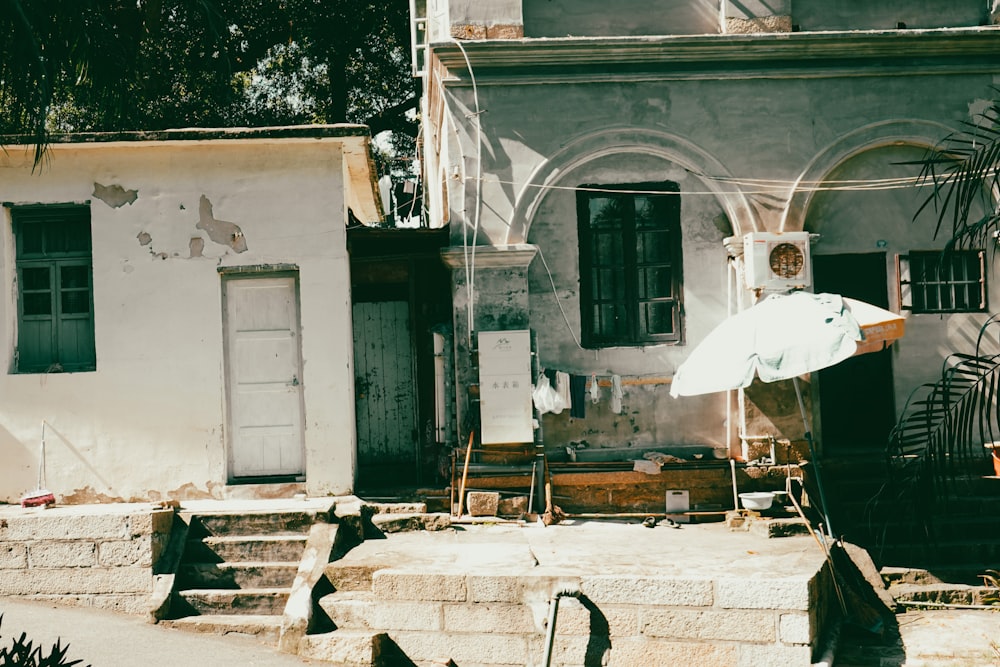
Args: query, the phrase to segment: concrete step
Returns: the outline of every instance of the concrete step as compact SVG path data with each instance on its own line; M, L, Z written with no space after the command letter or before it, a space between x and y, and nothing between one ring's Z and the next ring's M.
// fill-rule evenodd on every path
M302 535L307 534L310 526L318 521L329 521L331 517L325 511L305 510L285 511L235 512L203 513L189 515L192 537L251 535L265 534L274 535Z
M233 589L192 589L179 591L172 609L177 611L178 616L183 614L208 615L226 614L241 615L282 615L290 592L289 588Z
M929 517L926 522L919 517L903 516L881 524L866 524L853 526L853 532L860 535L867 535L886 541L911 541L915 539L946 541L953 539L968 540L980 535L1000 535L1000 515L963 515L957 514L949 517L941 516ZM838 527L842 526L844 522L838 522Z
M967 570L983 563L1000 563L1000 535L984 535L975 538L955 540L933 544L923 542L891 543L872 550L873 559L884 566L920 568L931 570Z
M388 664L414 664L410 662L392 662L391 657L395 647L385 633L347 630L338 629L330 633L307 635L300 640L298 654L304 658L331 663L345 667L375 667Z
M298 564L283 562L239 562L237 563L193 563L183 564L178 568L176 586L180 589L205 588L218 589L234 589L291 587L297 572Z
M357 630L371 630L370 618L376 601L375 596L371 591L338 591L335 593L323 596L318 603L323 610L338 629Z
M326 564L325 575L337 592L358 592L371 591L373 575L376 571L392 566L390 562L345 563L339 560Z
M410 513L394 512L392 513L379 513L372 516L371 521L373 526L384 533L391 533L421 531L433 531L449 529L451 525L451 516L446 513L437 513L433 514L423 513Z
M909 584L905 583L891 585L888 590L898 603L913 602L924 602L945 605L986 605L984 597L992 590L985 587L946 583L930 584Z
M246 615L208 614L161 621L160 625L192 632L199 632L220 635L230 635L254 637L272 646L277 645L282 621L282 615Z
M883 581L887 587L900 584L909 584L932 585L946 583L972 585L977 586L982 585L983 581L979 575L990 569L996 569L995 564L980 563L964 568L938 568L933 571L917 568L883 567L879 573Z
M275 562L298 563L302 555L306 541L306 535L282 535L278 536L243 536L207 537L200 539L190 539L186 542L182 563L256 562Z

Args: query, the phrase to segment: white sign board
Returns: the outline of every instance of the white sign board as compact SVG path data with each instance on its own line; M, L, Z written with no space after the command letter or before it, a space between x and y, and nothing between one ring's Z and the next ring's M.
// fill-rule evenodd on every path
M481 444L528 443L533 442L531 380L530 334L528 330L478 332L480 390Z

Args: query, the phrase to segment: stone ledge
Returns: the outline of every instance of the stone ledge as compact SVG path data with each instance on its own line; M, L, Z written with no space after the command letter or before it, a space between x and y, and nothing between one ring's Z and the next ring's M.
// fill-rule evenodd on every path
M684 640L724 640L773 643L777 640L776 631L777 620L774 612L755 610L707 611L675 609L644 609L641 615L641 633L648 636Z
M448 529L451 525L450 515L443 513L385 513L373 515L370 520L373 526L385 533L392 533L418 531L438 531Z
M93 594L145 593L149 594L152 590L152 575L149 569L139 568L93 568L56 568L21 570L6 570L0 580L0 595L28 596L33 595L70 595Z
M754 579L742 578L722 578L715 581L716 601L717 606L727 609L767 609L787 611L809 611L810 599L810 580L803 577L797 578L782 577Z
M713 605L713 581L709 578L657 577L631 575L600 575L581 577L582 591L595 603L610 603L648 605L670 605L700 607L707 607Z
M422 574L390 569L375 572L372 579L372 590L378 600L443 601L466 601L467 595L466 576L461 574Z

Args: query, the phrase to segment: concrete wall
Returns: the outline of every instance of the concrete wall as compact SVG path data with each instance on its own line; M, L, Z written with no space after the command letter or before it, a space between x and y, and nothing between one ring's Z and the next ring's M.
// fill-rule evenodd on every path
M708 34L720 32L720 11L719 0L628 0L616 2L613 11L609 11L609 3L598 0L522 0L524 17L524 31L526 37L611 36L687 34Z
M66 503L225 496L240 490L228 485L220 267L287 264L299 268L307 489L315 494L350 491L354 476L354 423L349 275L345 230L344 160L339 140L141 142L54 145L41 171L32 173L30 155L16 146L0 157L0 201L18 203L91 202L97 371L71 374L0 374L0 446L6 462L0 473L0 500L15 502L36 483L41 420L47 420L47 487ZM5 368L12 369L17 313L10 217L7 212L0 240L0 271L5 297L0 300L0 350ZM246 247L244 253L213 238L204 224L207 209L212 220L239 225ZM105 186L135 193L129 204L103 193Z
M943 10L939 0L890 0L882 3L865 0L746 0L739 2L728 0L657 0L653 2L633 0L615 3L613 12L608 10L608 4L599 0L521 0L519 9L509 3L474 3L481 7L488 5L493 15L502 15L505 20L522 12L524 37L680 35L763 32L787 32L793 29L801 31L858 30L923 29L985 25L990 22L988 3L983 0L954 0ZM467 19L466 1L451 1L452 26ZM476 11L484 15L486 8Z
M546 443L557 453L569 441L587 440L590 445L734 443L724 395L670 399L668 381L691 347L727 315L727 255L721 239L729 233L806 229L822 234L817 253L859 252L884 239L890 253L941 246L944 239L931 239L926 223L909 225L924 193L911 188L891 192L811 194L812 183L838 179L838 166L868 178L917 173L919 168L892 165L941 140L954 126L982 106L996 80L996 73L952 60L950 71L938 73L900 63L862 69L822 64L785 69L749 68L737 75L705 64L696 74L637 66L618 79L604 71L523 71L521 77L491 78L480 69L477 103L463 71L446 92L456 121L464 177L448 180L453 247L471 243L473 226L480 244L524 243L538 246L538 257L529 266L530 326L538 334L538 365L588 376L618 374L626 381L623 413L611 413L605 388L600 405L588 406L585 420L546 414L542 423ZM578 249L573 187L589 182L632 183L673 179L681 185L684 265L685 345L580 350ZM898 408L915 385L935 378L947 353L969 350L970 337L982 316L912 317L905 342L894 352ZM793 395L781 385L767 386L777 394L765 403L779 412L768 419L780 436L799 440L803 432ZM500 301L482 294L475 308L496 308ZM481 118L482 147L476 147L477 128L472 118ZM464 316L465 300L456 302L456 323ZM895 293L895 274L890 270L887 289ZM482 181L475 180L481 158Z
M826 0L791 0L792 22L802 31L837 30L885 30L896 29L901 22L906 29L922 29L984 25L989 23L988 3L981 0L950 0L945 7L939 0L884 0L876 3L866 0L840 0L833 2Z
M0 595L54 601L64 604L99 607L132 614L145 614L148 610L153 581L153 567L167 546L174 515L173 510L150 510L148 506L117 505L103 512L92 509L83 514L73 508L0 510Z

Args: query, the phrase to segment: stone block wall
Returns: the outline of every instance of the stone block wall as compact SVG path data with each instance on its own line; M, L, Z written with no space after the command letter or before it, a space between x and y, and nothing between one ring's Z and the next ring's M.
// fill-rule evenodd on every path
M116 505L112 506L58 507L46 509L24 509L14 506L0 507L0 596L15 596L83 606L92 606L134 614L147 613L153 580L153 567L167 545L174 514L173 509L151 509L149 505Z
M554 591L580 591L581 597L560 597L551 664L561 666L592 664L658 666L684 663L704 667L810 666L824 614L822 601L828 594L829 578L824 569L814 577L774 577L758 583L739 576L689 577L622 575L563 576L557 573L531 575L427 573L388 569L375 572L369 590L339 591L320 602L338 628L331 640L339 633L367 632L387 635L409 659L423 665L446 656L458 663L495 666L535 664L543 657L551 599Z

